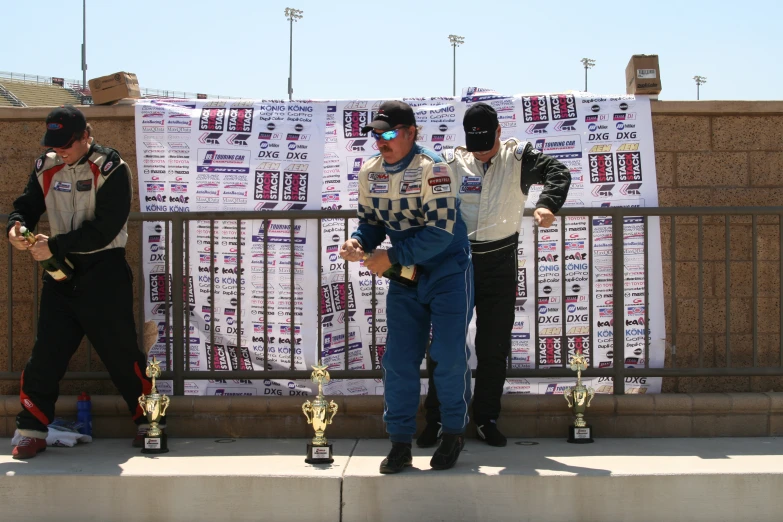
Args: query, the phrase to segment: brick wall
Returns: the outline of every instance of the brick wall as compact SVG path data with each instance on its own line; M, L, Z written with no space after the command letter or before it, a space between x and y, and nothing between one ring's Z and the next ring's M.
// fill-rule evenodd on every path
M783 202L783 102L658 102L653 104L653 121L660 206L780 206ZM702 227L702 288L703 310L701 353L704 367L726 366L726 239L724 218L705 218ZM756 296L757 364L762 366L780 365L780 233L777 217L758 217L756 255L758 268ZM732 367L753 366L752 224L750 218L737 216L730 220L730 280L728 286L731 299L729 356ZM676 248L676 290L678 323L676 349L677 366L699 367L698 224L696 218L678 218L677 223ZM664 379L664 391L692 392L715 391L766 391L783 389L783 379L766 377L740 378L698 378ZM670 220L661 219L665 303L668 339L671 344L671 291ZM672 346L667 347L667 367L672 363Z
M657 102L652 103L653 121L660 206L775 206L783 203L783 102ZM39 142L48 108L1 108L0 121L0 211L7 213L25 184L35 158L41 153ZM705 366L726 365L725 300L726 296L724 219L703 218L703 315L702 358ZM759 365L779 365L780 343L780 253L778 219L759 217L757 233L758 284L757 289L757 356ZM695 218L678 218L675 256L678 327L676 343L677 366L699 366L698 291L698 226ZM730 320L731 362L733 366L750 366L753 362L751 219L737 216L731 220L731 277L728 287L732 299ZM19 253L13 255L14 370L22 370L34 340L31 327L33 284L29 259ZM136 173L135 138L131 105L107 107L88 107L84 109L99 143L118 149ZM712 391L783 391L783 379L762 377L746 378L712 378L666 379L663 391L691 392ZM665 304L668 336L667 366L671 366L671 308L670 219L661 218ZM74 393L84 389L96 393L116 393L110 382L72 382L62 382L62 393ZM133 225L128 246L128 260L138 277L138 229ZM72 361L70 370L87 370L86 347L82 346ZM18 383L0 381L0 394L17 394ZM6 350L0 350L0 372L8 368ZM6 266L9 251L0 247L0 266ZM0 278L0 295L7 295L7 278ZM0 319L0 340L6 337L7 322ZM7 318L7 301L1 300L0 318ZM91 369L103 368L93 352ZM139 210L137 194L132 209Z

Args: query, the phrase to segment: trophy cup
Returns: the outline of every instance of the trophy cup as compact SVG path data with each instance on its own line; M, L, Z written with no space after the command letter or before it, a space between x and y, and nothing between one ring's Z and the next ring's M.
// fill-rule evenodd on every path
M324 433L327 426L331 423L338 409L337 404L333 401L327 402L322 391L322 386L330 380L326 365L319 366L315 365L311 377L312 381L318 384L318 394L312 403L308 399L302 406L303 412L307 419L308 424L312 424L315 431L315 436L307 446L307 454L306 463L315 464L325 464L333 462L332 453L332 445L328 443Z
M159 454L168 452L167 441L167 435L163 433L159 426L162 417L164 416L170 401L168 396L158 393L156 386L156 380L161 374L160 364L153 355L152 361L147 363L146 374L152 381L150 394L146 395L142 394L139 398L139 404L142 410L145 414L150 426L147 434L144 438L144 442L142 453L149 454Z
M569 406L573 408L576 418L574 424L569 427L569 436L567 442L572 443L593 443L592 430L591 426L587 425L583 415L590 404L595 394L595 389L584 386L581 381L581 371L587 370L587 362L585 357L580 350L572 357L570 367L572 371L577 371L577 381L575 386L567 388L564 392L564 396Z

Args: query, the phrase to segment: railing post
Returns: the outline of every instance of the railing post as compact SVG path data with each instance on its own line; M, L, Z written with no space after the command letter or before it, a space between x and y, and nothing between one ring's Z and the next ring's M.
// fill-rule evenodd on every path
M614 395L624 395L625 391L624 382L625 371L624 334L624 295L625 291L624 280L624 218L621 206L612 211L613 285L612 299L613 303L613 368L614 372L613 379Z
M174 374L173 389L175 395L184 395L183 353L184 349L183 336L187 334L184 323L183 316L184 305L183 300L184 289L183 282L183 218L179 215L172 215L172 235L171 239L172 251L171 259L172 263L172 279L173 329L173 369Z

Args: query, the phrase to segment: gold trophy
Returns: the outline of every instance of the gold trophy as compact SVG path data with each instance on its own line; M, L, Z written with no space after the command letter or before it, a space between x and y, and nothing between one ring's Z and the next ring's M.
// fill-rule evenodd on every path
M325 464L333 462L332 453L332 445L328 443L324 433L327 426L331 424L339 406L333 401L327 402L322 391L322 386L330 380L326 365L315 365L311 377L312 381L318 384L318 394L312 403L308 400L301 406L308 423L313 425L315 432L315 436L307 446L307 454L306 463L315 464Z
M146 396L142 394L138 399L140 407L145 414L150 426L147 434L144 438L144 442L142 453L151 454L159 454L168 452L167 441L167 437L160 428L159 424L169 405L170 400L168 396L158 393L156 386L156 379L161 375L160 363L153 357L146 369L146 374L152 381L150 393Z
M570 407L573 408L576 418L574 424L569 427L569 436L567 442L572 443L593 443L592 430L591 426L587 425L584 418L584 414L589 406L595 394L595 389L584 386L581 381L581 372L587 369L587 362L585 357L580 350L572 357L570 367L572 371L577 371L577 381L575 386L567 388L564 392L564 396Z

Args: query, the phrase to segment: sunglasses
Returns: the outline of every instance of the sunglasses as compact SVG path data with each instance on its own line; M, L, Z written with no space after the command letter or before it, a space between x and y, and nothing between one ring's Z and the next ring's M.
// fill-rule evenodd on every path
M370 133L375 140L383 140L388 141L392 140L398 136L400 129L393 129L379 134L374 131Z

